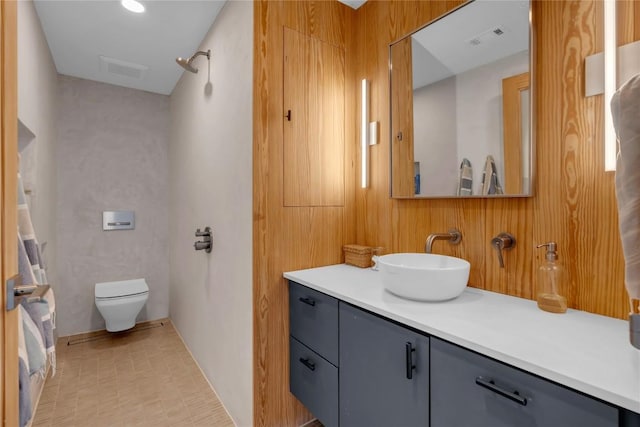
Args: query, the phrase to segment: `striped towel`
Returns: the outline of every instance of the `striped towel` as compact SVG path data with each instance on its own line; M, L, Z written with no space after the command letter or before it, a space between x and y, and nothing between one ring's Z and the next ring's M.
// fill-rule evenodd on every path
M22 285L32 285L37 284L37 280L33 271L22 237L18 233L18 261L19 273L21 280Z
M20 315L22 320L23 334L26 350L29 372L30 375L38 374L44 376L46 369L46 363L47 359L46 355L46 351L40 330L31 317L23 305L19 305Z
M457 196L468 196L472 195L473 175L472 166L470 161L466 158L464 158L460 165L459 178L458 183Z
M54 376L56 371L56 358L54 337L53 330L53 324L49 307L46 301L39 301L29 302L23 301L22 306L33 322L39 332L42 344L46 354L45 360L48 360L52 370L52 376Z
M42 261L42 257L40 252L40 248L37 242L27 202L22 179L20 174L18 174L18 229L21 237L37 283L40 284L47 284L47 280L45 272L45 267Z
M23 315L22 310L18 310L18 345L19 367L19 415L20 427L26 426L31 418L32 414L32 406L30 388L31 388L30 379L30 375L29 358L26 345L23 322Z
M504 193L499 183L497 175L497 170L494 159L492 155L488 155L486 159L485 166L483 171L481 191L481 195L500 195Z
M640 162L640 73L625 83L614 95L611 102L612 116L618 139L619 147L616 172L616 192L619 215L619 226L625 262L625 279L627 291L630 299L631 313L640 313L640 309L636 305L640 303L640 172L639 166Z

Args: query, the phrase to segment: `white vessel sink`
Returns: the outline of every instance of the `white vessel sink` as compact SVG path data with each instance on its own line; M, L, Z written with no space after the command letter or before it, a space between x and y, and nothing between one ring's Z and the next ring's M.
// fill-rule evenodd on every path
M421 253L397 253L378 257L377 261L378 269L382 277L382 283L386 290L398 296L409 299L423 301L442 301L455 298L463 292L467 285L470 268L470 262L459 258L441 255Z

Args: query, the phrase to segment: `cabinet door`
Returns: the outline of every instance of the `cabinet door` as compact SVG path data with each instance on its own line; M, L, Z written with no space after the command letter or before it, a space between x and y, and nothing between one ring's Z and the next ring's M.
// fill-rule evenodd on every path
M429 338L344 303L340 302L340 358L339 379L340 401L340 427L354 426L409 427L428 426L429 418Z
M618 427L618 409L550 382L438 339L431 338L431 427L438 427L561 427Z
M283 114L284 206L344 206L344 141L345 111L344 107L345 87L344 50L338 47L284 27L284 99Z

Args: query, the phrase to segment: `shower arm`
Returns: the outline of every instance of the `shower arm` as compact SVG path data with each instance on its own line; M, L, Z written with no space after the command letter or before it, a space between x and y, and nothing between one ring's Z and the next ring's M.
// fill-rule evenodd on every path
M206 51L199 51L197 52L188 59L188 63L191 63L196 57L201 56L203 55L207 57L208 61L210 58L210 54L211 50L210 49L205 52Z

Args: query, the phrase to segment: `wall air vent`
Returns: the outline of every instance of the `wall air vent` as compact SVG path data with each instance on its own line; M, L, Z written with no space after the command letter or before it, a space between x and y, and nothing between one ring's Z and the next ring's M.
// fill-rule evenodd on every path
M470 45L475 46L491 42L504 35L507 31L506 27L502 26L495 26L465 41Z
M124 77L131 79L142 80L144 77L149 67L142 65L104 56L99 56L100 60L100 69L102 73Z

